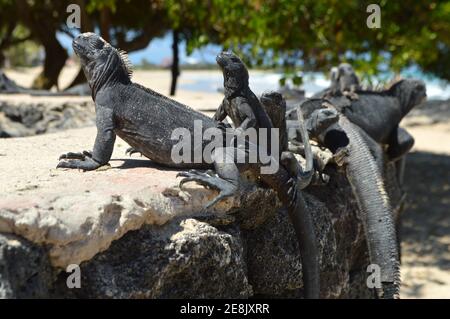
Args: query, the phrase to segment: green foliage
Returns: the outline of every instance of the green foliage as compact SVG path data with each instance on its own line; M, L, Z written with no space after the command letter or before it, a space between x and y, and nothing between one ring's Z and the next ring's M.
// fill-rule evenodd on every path
M372 0L203 0L73 0L77 3L84 3L87 13L83 18L82 24L88 20L89 30L99 27L103 33L106 25L112 43L128 50L136 50L146 46L151 39L171 30L178 30L186 42L188 54L197 48L213 43L235 50L252 66L281 67L285 72L285 78L301 84L298 71L328 71L331 66L343 61L351 62L358 71L368 79L388 70L396 72L416 63L426 72L430 72L450 81L450 1L433 0L375 1L381 6L381 29L369 29L365 23L369 15L365 10ZM26 1L0 0L0 42L10 30L11 23L22 23L25 19L24 14L16 9L16 2L33 3L31 12L50 17L57 16L48 28L56 27L64 31L64 22L66 1L53 2L46 0ZM6 41L2 50L10 44Z
M257 63L283 65L287 71L294 65L305 70L327 70L338 62L345 61L355 64L357 69L368 76L378 75L384 68L397 72L412 64L417 64L426 71L431 72L450 81L450 2L446 1L411 0L397 1L378 1L381 8L381 29L369 29L365 23L369 15L366 11L367 6L374 1L340 0L256 0L252 1L240 0L221 0L185 1L167 0L166 5L174 27L187 29L188 52L211 42L239 51Z

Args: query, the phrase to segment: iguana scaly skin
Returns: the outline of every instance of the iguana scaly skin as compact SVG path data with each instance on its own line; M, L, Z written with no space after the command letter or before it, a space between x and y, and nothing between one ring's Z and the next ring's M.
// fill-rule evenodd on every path
M213 204L224 197L224 180L228 183L225 193L230 194L239 192L240 178L242 172L249 171L263 183L276 191L280 200L287 209L297 237L301 253L304 287L304 294L306 298L319 298L320 293L318 249L312 219L300 190L308 185L312 175L312 158L310 145L305 127L301 124L307 157L307 171L304 172L291 152L282 152L281 157L282 166L278 164L277 172L270 174L263 174L259 171L263 165L259 163L236 163L234 152L234 148L229 147L215 151L213 157L217 176L194 171L180 174L186 178L181 182L194 181L206 186L219 189L221 193L209 204ZM270 117L258 99L250 89L248 83L248 72L244 63L234 53L224 52L217 56L217 61L223 72L224 78L225 98L215 114L214 119L221 121L229 116L236 128L237 134L245 134L246 130L252 128L267 128L269 133L273 125ZM269 110L282 109L284 100L276 94L268 93L265 97ZM237 151L248 157L248 145L244 143L236 147ZM272 117L277 124L283 125L277 117L271 112ZM272 161L278 161L279 154L273 154ZM264 146L258 144L256 148L260 151ZM228 157L228 164L223 161Z
M288 149L288 137L286 125L286 102L282 95L278 92L274 91L269 91L262 94L260 98L261 103L272 122L273 126L274 127L279 129L279 144L280 152L287 151Z
M221 193L210 204L210 206L222 198L233 195L239 187L242 171L249 170L256 175L260 174L261 163L244 164L238 166L235 162L233 147L220 148L213 152L214 166L205 162L203 156L200 163L175 163L171 157L172 147L178 142L171 139L172 132L178 128L185 128L194 134L194 120L201 121L203 130L220 126L216 121L158 93L131 82L130 77L131 72L124 54L115 49L100 37L92 33L85 33L76 37L73 42L74 51L80 58L82 66L91 88L96 111L97 134L93 152L72 152L62 155L57 167L87 170L94 170L108 163L111 157L116 135L120 136L136 150L153 161L162 165L179 168L215 168L216 172L209 171L205 172L193 171L179 173L184 177L180 185L192 180L206 186L218 189ZM280 169L274 174L265 174L260 176L263 183L276 190L280 199L287 207L298 237L301 251L304 276L305 296L311 298L319 298L319 275L317 249L311 217L308 212L297 185L297 176L293 176L279 164ZM192 151L199 147L201 152L209 141L203 141L199 144L192 140ZM231 161L224 164L216 160L225 157L231 157ZM236 145L239 152L242 145Z

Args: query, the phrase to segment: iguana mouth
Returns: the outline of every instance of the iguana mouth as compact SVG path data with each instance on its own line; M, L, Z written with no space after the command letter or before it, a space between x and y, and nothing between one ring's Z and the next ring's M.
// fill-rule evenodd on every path
M72 46L76 55L79 56L81 52L82 54L84 50L84 49L81 45L74 41L72 42Z
M223 70L224 67L226 63L225 63L226 61L224 55L223 57L223 53L219 53L221 54L217 55L216 60L217 63L222 70Z

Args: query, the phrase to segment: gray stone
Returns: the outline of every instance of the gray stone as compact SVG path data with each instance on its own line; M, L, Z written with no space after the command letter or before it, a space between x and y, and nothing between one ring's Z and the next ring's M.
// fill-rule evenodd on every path
M53 132L74 128L95 125L95 112L93 103L91 101L71 102L67 102L29 103L25 102L13 103L9 101L0 101L0 138L21 137Z
M128 233L120 240L113 242L109 249L81 265L82 278L81 282L82 288L69 291L77 297L86 298L247 298L252 295L252 290L248 282L242 244L237 227L228 227L226 231L221 231L203 222L192 219L173 220L164 226L145 226L139 230Z
M53 281L53 273L45 249L26 240L15 235L9 234L0 234L0 298L40 298L47 297Z

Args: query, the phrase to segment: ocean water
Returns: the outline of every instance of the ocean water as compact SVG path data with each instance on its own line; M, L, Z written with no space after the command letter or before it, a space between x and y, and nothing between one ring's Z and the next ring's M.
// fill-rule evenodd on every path
M180 88L193 91L202 92L217 92L223 89L223 76L219 73L194 74L190 73L184 74L182 72L182 77L191 83L181 84ZM250 87L255 94L259 95L265 91L279 89L279 81L282 76L282 73L270 72L250 72ZM426 83L427 91L428 100L441 99L450 99L450 85L440 80L427 77L418 76L413 76L422 80ZM304 78L304 83L301 87L305 92L306 97L310 97L315 93L329 86L330 82L322 73L305 73ZM403 77L407 78L413 77L409 74Z

